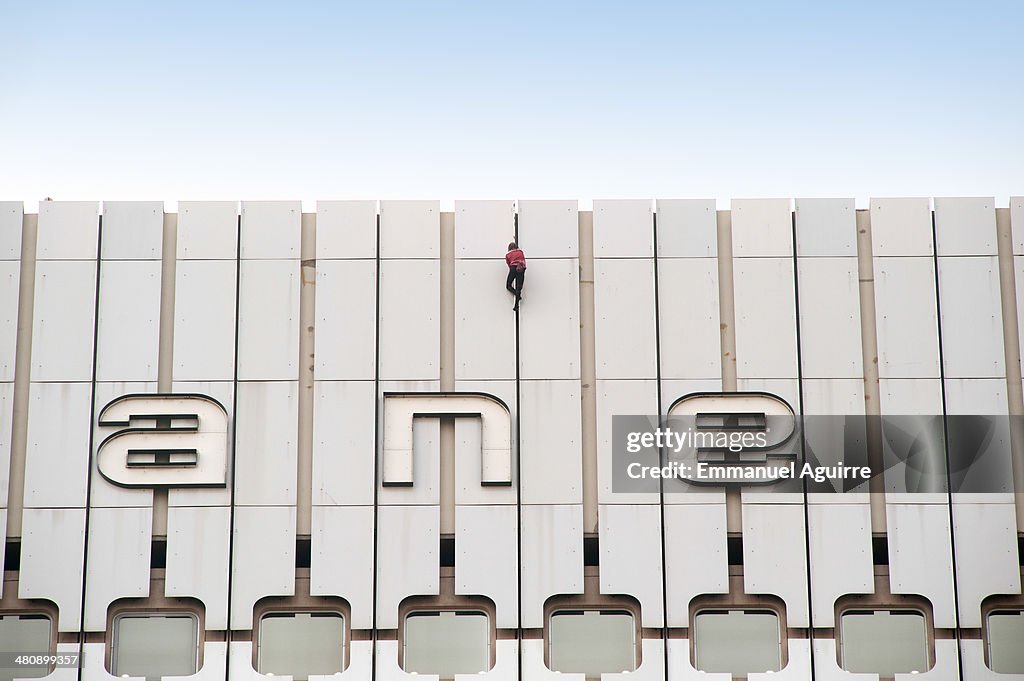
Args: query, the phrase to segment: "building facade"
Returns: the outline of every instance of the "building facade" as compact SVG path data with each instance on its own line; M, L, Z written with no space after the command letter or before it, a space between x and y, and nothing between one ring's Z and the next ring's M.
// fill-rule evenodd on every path
M31 215L18 203L0 203L0 521L5 572L0 593L0 678L109 679L114 677L246 681L273 676L391 681L410 679L713 681L927 679L931 681L1024 679L1024 495L1024 443L1013 420L991 440L1005 455L1002 487L976 494L947 483L931 491L899 491L882 475L868 489L842 494L711 486L696 494L615 491L613 415L666 415L689 396L718 399L707 412L749 414L766 394L802 416L1024 415L1020 362L1024 291L1024 198L997 209L993 198L892 198L858 211L852 199L735 200L723 211L711 200L598 200L585 212L573 201L458 201L449 213L436 201L326 201L304 215L298 202L181 202L175 214L154 202L45 202ZM528 261L522 307L513 313L503 255L516 238ZM867 427L864 440L873 457L893 438Z

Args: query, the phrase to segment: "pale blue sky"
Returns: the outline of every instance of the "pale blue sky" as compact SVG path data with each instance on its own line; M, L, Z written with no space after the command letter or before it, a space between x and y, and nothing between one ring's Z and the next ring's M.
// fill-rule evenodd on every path
M999 206L1024 190L1024 4L1018 0L959 2L810 2L528 1L308 2L112 1L62 2L0 0L0 199L101 199L300 198L520 198L816 196L995 195Z

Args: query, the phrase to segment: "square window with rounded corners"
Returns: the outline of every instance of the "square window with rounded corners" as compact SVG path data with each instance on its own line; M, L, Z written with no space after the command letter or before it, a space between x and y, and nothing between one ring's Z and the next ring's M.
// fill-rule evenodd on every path
M567 673L583 673L589 678L600 678L601 673L629 672L635 671L637 665L636 652L636 631L633 614L623 610L590 609L574 610L556 610L550 615L548 631L548 668L553 671Z
M290 675L294 681L306 681L310 675L326 675L343 672L345 663L345 621L342 613L326 611L305 612L268 612L261 617L259 622L257 671L263 674Z
M486 612L471 610L415 610L408 613L404 620L403 643L403 671L424 674L437 674L443 679L453 679L455 674L471 674L488 671L490 667L490 623Z
M768 610L730 609L708 609L697 611L694 617L694 668L704 672L720 672L742 675L753 673L780 671L782 666L781 633L778 613Z
M9 653L48 655L51 651L52 621L49 616L39 613L16 612L14 613L0 613L0 658ZM15 675L19 678L36 678L48 675L51 670L48 664L19 666Z
M117 676L143 676L149 681L159 681L164 676L196 674L198 662L198 629L199 619L194 613L142 613L132 612L114 616L110 674Z
M930 668L929 661L926 617L922 612L915 610L872 609L868 610L848 610L842 613L840 619L840 637L841 667L848 672L874 673L884 677L891 677L897 673L924 673Z
M989 613L986 623L986 642L988 649L988 666L994 672L1006 674L1024 674L1024 610L996 610Z

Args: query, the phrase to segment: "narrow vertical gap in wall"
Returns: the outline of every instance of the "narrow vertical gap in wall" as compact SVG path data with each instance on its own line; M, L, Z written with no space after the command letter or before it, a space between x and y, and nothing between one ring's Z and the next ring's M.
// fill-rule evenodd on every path
M240 325L239 325L241 265L240 249L242 222L240 212L236 217L236 251L235 256L236 276L235 280L234 335L232 418L229 475L228 487L231 491L229 510L228 567L227 596L227 622L226 641L232 641L233 564L235 559L234 550L236 491L235 487L237 458L236 454L237 438L238 385L238 346ZM225 672L227 678L231 678L231 667L232 657L229 650L226 661Z
M652 238L655 316L656 390L657 415L659 420L658 427L663 426L660 422L664 415L662 381L661 330L660 320L661 312L659 265L659 249L657 211L652 210ZM664 479L659 477L660 550L661 572L662 620L663 663L667 671L669 667L668 636L669 632L668 621L668 606L666 558L667 554L666 531L666 506ZM665 466L665 449L660 449L659 454L659 466Z
M442 212L439 217L439 243L440 247L439 266L439 384L441 392L447 393L456 390L455 352L457 344L455 334L456 274L455 231L457 227L454 212ZM454 537L456 524L456 419L451 416L442 416L439 420L440 471L439 482L439 526L441 537Z
M949 438L947 417L948 413L943 342L942 304L940 291L939 266L935 209L931 213L931 231L933 250L932 256L934 275L934 290L936 305L936 312L942 416L944 466L948 513L953 594L953 612L955 629L956 649L959 678L965 678L961 650L961 633L959 611L960 602L958 582L955 527L951 485L951 471L949 457Z
M720 330L722 387L722 392L736 392L738 387L737 374L734 284L733 277L733 257L731 215L731 211L716 211L718 257ZM725 494L726 499L727 533L733 536L740 535L742 528L742 502L739 490L727 488Z
M162 223L161 258L157 371L157 394L168 394L172 392L173 369L173 339L176 283L176 248L177 214L164 212ZM153 488L152 528L151 535L154 541L158 538L166 538L167 534L169 507L169 490L165 488ZM151 581L155 563L151 561Z
M316 213L300 213L300 257L299 264L300 292L298 330L299 334L298 351L298 387L296 501L297 523L297 537L308 537L312 536L313 494L313 427L315 329L316 267Z
M793 276L797 382L798 388L797 398L799 412L798 417L800 425L800 446L802 463L806 461L806 432L804 426L804 416L805 412L802 359L802 347L799 272L799 258L797 232L797 216L795 203L791 211L791 237ZM815 668L814 626L812 600L813 596L810 576L811 556L809 500L807 479L801 476L801 485L803 500L805 565L805 592L807 598L809 652L811 669Z
M22 221L22 237L20 258L14 382L8 487L8 509L6 535L8 540L21 537L24 505L24 493L28 419L30 402L31 368L38 219L38 214L24 214Z
M93 421L96 408L96 388L98 349L98 335L101 279L103 223L103 217L101 212L97 217L97 241L95 270L92 347L92 365L91 369L88 449L86 458L87 462L85 511L84 538L79 619L79 659L84 655L86 600L91 509L93 470L92 471L94 439ZM83 681L83 668L80 664L77 672L79 681Z
M373 471L374 486L373 493L373 521L371 617L372 629L370 633L371 646L370 667L372 680L376 680L376 656L378 605L378 594L379 518L379 501L380 473L378 463L378 453L380 432L381 410L380 383L380 286L381 278L380 235L381 227L380 206L378 202L376 218L375 249L375 282L374 289L375 301L374 350L374 406Z
M578 216L578 261L579 283L580 352L581 408L581 430L583 527L584 535L598 533L598 491L596 425L597 419L596 396L595 317L595 269L593 251L593 212L579 211Z

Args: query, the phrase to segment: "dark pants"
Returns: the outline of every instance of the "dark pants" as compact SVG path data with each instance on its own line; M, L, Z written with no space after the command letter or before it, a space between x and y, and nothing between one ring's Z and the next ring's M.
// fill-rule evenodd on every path
M521 297L522 289L524 284L525 270L518 270L514 267L510 267L506 282L506 287L508 291L514 294L515 298L515 305L518 306Z

